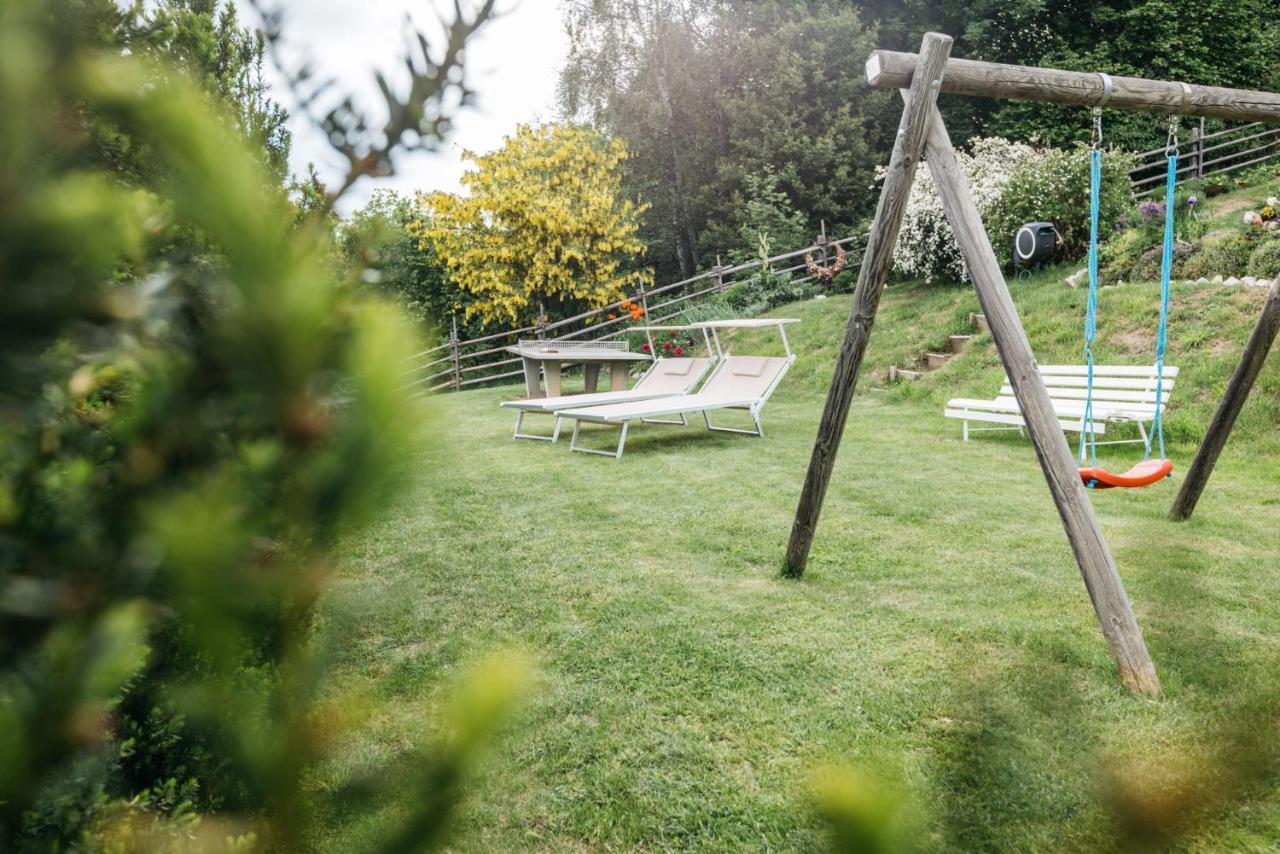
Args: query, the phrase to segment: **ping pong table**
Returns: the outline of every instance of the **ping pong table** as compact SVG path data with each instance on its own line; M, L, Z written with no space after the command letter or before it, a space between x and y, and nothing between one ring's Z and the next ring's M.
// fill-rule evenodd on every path
M596 393L601 366L608 364L610 373L610 390L617 391L626 390L630 363L651 360L651 355L628 350L625 341L590 341L523 340L505 350L522 358L528 399L561 396L561 368L567 364L583 364L586 393ZM542 388L541 377L545 377L546 389Z

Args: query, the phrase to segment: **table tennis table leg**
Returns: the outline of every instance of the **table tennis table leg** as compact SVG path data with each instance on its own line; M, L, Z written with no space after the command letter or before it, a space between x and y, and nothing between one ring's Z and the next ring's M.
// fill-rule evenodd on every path
M627 363L619 361L611 362L610 369L610 375L611 391L626 391L629 367Z
M599 363L591 363L589 362L584 364L584 381L586 393L593 393L597 392L600 369Z
M547 361L543 363L547 396L552 397L557 397L561 396L561 363L558 361Z
M540 366L537 360L527 358L523 358L523 367L526 386L526 394L528 399L539 399L547 396L541 391L540 372Z

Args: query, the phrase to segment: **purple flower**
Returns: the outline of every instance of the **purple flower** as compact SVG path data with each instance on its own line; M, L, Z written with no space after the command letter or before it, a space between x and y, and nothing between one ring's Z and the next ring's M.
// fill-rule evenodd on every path
M1187 205L1193 207L1199 203L1198 197L1192 194L1187 200Z
M1139 212L1143 220L1149 221L1163 218L1165 214L1165 204L1152 201L1148 201L1141 204L1139 208Z

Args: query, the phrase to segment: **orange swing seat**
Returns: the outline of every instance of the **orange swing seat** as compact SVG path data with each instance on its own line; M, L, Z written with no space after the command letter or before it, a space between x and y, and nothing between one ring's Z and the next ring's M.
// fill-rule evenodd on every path
M1098 467L1080 468L1079 473L1086 486L1097 489L1126 488L1145 487L1172 475L1173 469L1173 461L1166 459L1153 459L1140 462L1123 474L1116 474Z

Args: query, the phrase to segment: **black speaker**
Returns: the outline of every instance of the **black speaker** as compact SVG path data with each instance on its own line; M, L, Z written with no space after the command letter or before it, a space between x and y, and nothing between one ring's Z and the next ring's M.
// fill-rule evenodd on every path
M1017 232L1014 239L1014 263L1016 268L1023 269L1039 267L1053 260L1058 240L1058 234L1055 224L1047 222L1037 222L1023 225Z

